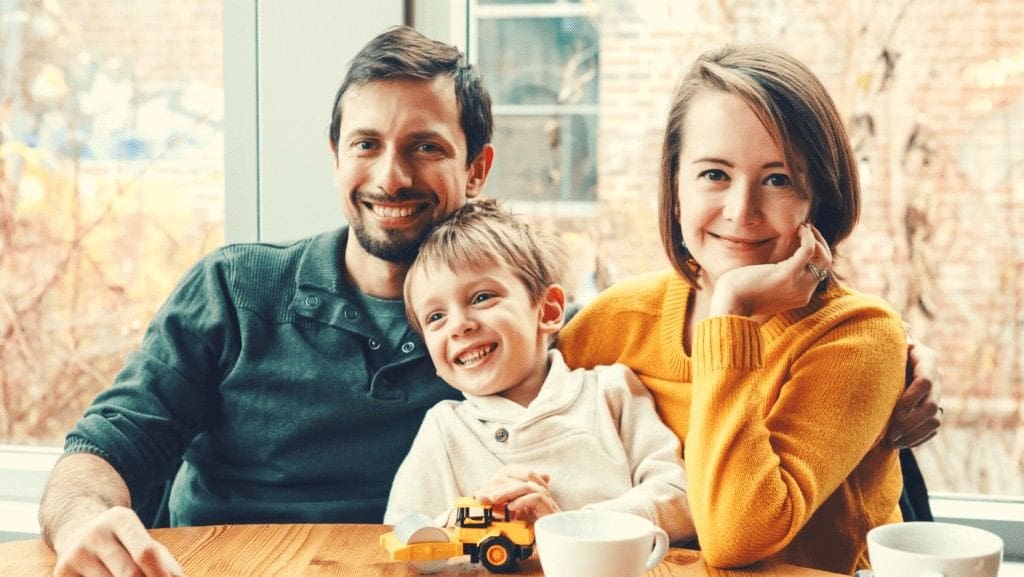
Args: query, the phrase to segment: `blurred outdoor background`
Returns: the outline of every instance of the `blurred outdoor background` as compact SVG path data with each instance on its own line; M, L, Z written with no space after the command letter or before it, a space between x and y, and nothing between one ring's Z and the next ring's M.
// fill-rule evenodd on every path
M817 72L843 111L861 163L865 207L858 231L840 250L840 269L853 287L887 298L913 327L913 334L942 355L944 426L938 437L917 451L931 490L1024 497L1024 0L636 0L526 1L470 0L466 46L495 98L497 159L487 192L508 201L540 226L561 234L573 257L571 296L582 303L619 278L666 266L655 225L661 138L671 91L680 74L701 51L726 43L769 42L790 51ZM150 317L191 263L224 241L222 4L208 0L147 1L115 0L0 0L0 444L56 445L93 396L109 385L127 353L138 345ZM333 93L322 95L326 111Z

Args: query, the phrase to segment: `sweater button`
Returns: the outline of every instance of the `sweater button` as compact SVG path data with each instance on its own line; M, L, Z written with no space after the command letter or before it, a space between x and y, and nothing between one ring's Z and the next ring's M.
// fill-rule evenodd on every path
M315 295L307 295L304 300L305 305L309 308L317 308L320 304L320 298Z
M415 347L414 343L412 342L405 342L401 347L401 351L404 353L409 353L413 351Z
M359 315L358 310L353 307L346 307L343 312L343 316L348 320L352 320L357 319Z
M380 349L381 348L381 344L378 340L374 338L370 338L368 342L369 346L370 349L375 351Z
M507 441L509 435L508 431L504 428L499 428L495 433L494 437L497 442L504 443Z

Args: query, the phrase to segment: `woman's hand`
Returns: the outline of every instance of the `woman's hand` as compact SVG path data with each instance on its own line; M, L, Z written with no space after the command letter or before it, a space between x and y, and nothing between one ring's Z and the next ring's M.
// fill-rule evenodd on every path
M485 504L504 504L509 520L524 520L532 523L543 516L560 511L548 489L549 476L528 469L516 467L504 467L490 481L477 491L476 498Z
M832 265L832 256L826 241L813 225L805 222L798 230L800 244L792 256L778 263L746 266L728 271L717 280L711 300L709 316L736 315L749 317L773 314L806 305L819 284L825 277L819 278L814 271L827 272Z

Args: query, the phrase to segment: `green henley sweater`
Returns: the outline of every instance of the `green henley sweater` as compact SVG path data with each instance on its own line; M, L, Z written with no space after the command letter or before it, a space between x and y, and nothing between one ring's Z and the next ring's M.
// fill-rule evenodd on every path
M91 452L108 460L126 480L135 504L151 499L168 478L175 478L169 501L171 526L253 522L381 522L393 475L409 448L426 410L438 401L460 396L437 377L422 341L409 329L395 349L361 308L340 267L348 230L344 228L285 245L239 244L226 246L205 257L185 276L152 321L140 349L130 355L112 387L100 394L66 438L66 453Z

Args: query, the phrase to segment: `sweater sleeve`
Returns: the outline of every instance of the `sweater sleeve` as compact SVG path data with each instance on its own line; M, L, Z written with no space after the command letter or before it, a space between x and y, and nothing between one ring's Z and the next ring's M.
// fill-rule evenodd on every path
M428 411L408 453L396 473L391 489L384 518L384 524L395 524L410 514L424 514L434 520L454 506L456 498L460 496L455 467L451 460L443 432L444 419L440 417L440 412L448 410L447 403L442 403Z
M790 358L766 359L758 324L743 317L713 317L699 322L693 338L694 384L685 454L691 505L705 559L713 566L741 566L763 559L786 547L825 500L841 485L880 438L904 385L905 337L896 314L880 307L863 307L823 327L786 351ZM762 385L771 369L778 371L780 362L788 364L779 387L766 393Z
M658 417L652 396L631 370L623 365L598 368L599 379L611 412L619 416L618 430L631 472L633 488L617 498L592 504L584 508L610 509L634 513L649 519L667 532L672 542L683 543L691 541L695 538L694 526L687 502L686 477L683 467L679 440Z
M556 344L565 359L567 365L573 368L592 368L604 365L611 365L617 362L622 351L617 338L609 338L608 323L613 322L618 304L613 294L615 290L609 289L599 295L572 318L570 322L560 331Z
M557 346L559 351L565 359L565 364L573 368L582 368L591 369L600 365L610 365L616 361L617 353L604 348L601 336L603 332L599 329L603 308L601 302L595 301L584 307L558 334Z
M113 386L101 393L66 437L65 452L85 452L97 454L112 464L128 485L134 503L144 501L152 489L172 477L189 443L199 431L210 426L219 376L237 357L239 342L235 309L228 286L231 282L232 268L222 249L203 258L186 274L155 316L147 331L140 349L129 355Z

